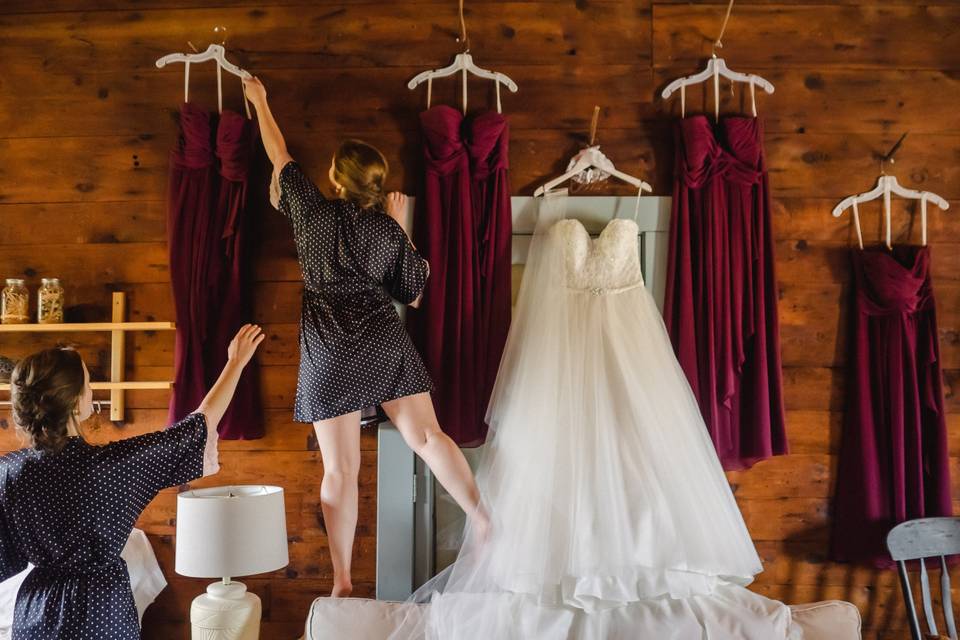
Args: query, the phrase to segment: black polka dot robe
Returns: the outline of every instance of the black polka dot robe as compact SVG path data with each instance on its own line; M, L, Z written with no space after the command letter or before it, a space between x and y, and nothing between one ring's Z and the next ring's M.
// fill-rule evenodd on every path
M60 453L46 453L27 448L0 457L0 580L5 580L24 570L29 562L36 566L20 587L15 605L12 640L133 640L141 638L138 617L127 568L120 554L140 514L161 489L176 486L217 471L215 431L209 438L203 414L192 414L167 429L100 446L91 445L74 436Z
M293 420L308 423L376 406L383 401L432 390L432 382L394 307L393 299L408 305L420 296L428 276L428 264L413 248L399 224L381 210L364 210L357 204L339 199L327 199L304 174L298 163L291 161L279 171L279 210L291 220L304 286L299 336L300 364Z

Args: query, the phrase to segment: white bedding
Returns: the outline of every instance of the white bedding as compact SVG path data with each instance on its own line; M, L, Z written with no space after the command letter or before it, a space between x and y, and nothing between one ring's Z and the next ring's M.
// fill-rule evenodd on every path
M143 530L133 529L121 555L127 565L131 581L131 585L139 616L141 620L144 612L165 587L167 583L148 539ZM0 640L9 640L11 633L16 597L21 585L33 567L29 564L27 569L4 582L0 582Z

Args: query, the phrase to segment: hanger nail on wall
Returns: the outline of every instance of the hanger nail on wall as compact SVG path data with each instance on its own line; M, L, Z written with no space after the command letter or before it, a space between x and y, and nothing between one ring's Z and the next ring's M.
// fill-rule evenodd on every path
M880 164L881 175L882 174L886 175L884 170L886 165L895 163L895 154L898 152L909 132L905 132L901 136L886 154L878 157Z
M591 122L589 140L589 146L594 146L596 141L596 136L598 127L598 123L600 112L600 106L596 105L594 108Z

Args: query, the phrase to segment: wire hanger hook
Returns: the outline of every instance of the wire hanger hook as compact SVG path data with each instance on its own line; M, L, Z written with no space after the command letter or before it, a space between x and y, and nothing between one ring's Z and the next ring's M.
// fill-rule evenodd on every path
M722 22L721 28L716 40L712 44L711 57L716 58L716 50L723 47L722 38L725 32L732 11L733 5L735 0L730 0L728 4L725 16Z
M884 156L877 155L879 162L881 175L886 175L885 168L886 164L895 164L895 154L898 152L909 132L905 132Z
M215 35L220 33L221 37L220 45L224 47L226 42L227 36L227 28L224 26L215 26L213 30Z
M464 0L459 0L459 19L461 31L461 35L457 38L457 42L462 43L464 48L462 53L469 53L469 38L465 22L464 13Z

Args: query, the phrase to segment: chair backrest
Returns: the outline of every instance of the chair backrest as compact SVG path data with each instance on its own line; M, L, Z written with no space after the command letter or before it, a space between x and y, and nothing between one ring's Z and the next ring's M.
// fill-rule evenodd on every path
M920 560L920 574L922 603L929 633L935 635L939 634L934 616L929 579L925 559L939 557L941 597L944 620L951 640L958 640L952 605L949 573L946 561L947 556L960 555L960 518L939 517L910 520L894 527L887 536L887 547L892 559L898 563L901 584L913 640L922 640L920 628L906 565L907 561Z

